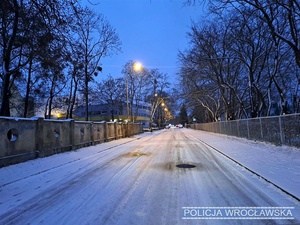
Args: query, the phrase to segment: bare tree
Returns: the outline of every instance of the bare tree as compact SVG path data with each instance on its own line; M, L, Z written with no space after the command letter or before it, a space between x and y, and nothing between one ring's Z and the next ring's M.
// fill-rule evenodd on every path
M285 114L297 110L298 103L299 79L295 79L298 73L291 63L291 49L296 49L292 46L298 41L287 42L287 37L292 39L298 34L292 34L287 29L291 22L284 18L281 8L285 4L277 2L272 5L269 1L269 10L266 2L261 3L273 17L278 16L273 25L277 28L277 35L272 32L264 19L265 15L262 11L255 8L247 1L209 1L213 3L224 3L211 5L211 8L217 15L214 21L208 22L206 26L192 26L189 36L191 48L185 52L178 54L182 64L181 72L182 84L186 81L192 81L190 86L186 85L185 92L189 99L196 97L192 102L199 102L202 108L206 109L215 121L216 105L225 114L225 118L230 119L240 118L244 116L248 117L267 116L271 114ZM297 31L296 26L292 30ZM205 102L206 99L212 100ZM259 1L250 1L257 3Z
M243 77L241 77L242 67L241 69L241 64L236 58L235 54L232 50L233 38L230 23L223 23L219 20L217 23L211 22L204 26L194 23L189 34L191 48L185 52L178 54L181 61L181 69L182 83L187 86L187 92L190 88L189 96L195 94L196 102L200 103L202 107L206 108L213 119L216 120L223 114L227 120L235 119L237 116L237 108L242 108L244 113L244 107L241 96L242 94L237 87L243 85ZM214 101L211 100L213 97Z
M20 6L18 0L11 1L5 0L1 2L1 37L2 72L1 74L2 82L2 86L0 115L5 116L10 116L10 106L11 88L13 84L14 77L18 72L23 65L22 61L17 59L20 57L14 55L13 53L16 49L15 45L17 40L20 23Z
M250 94L249 98L251 106L252 116L257 116L261 114L267 115L271 115L271 109L274 105L278 105L281 114L298 111L300 99L299 93L300 81L299 77L300 61L300 40L299 36L300 24L300 5L298 0L285 1L281 0L269 0L265 1L253 0L211 0L207 1L210 12L221 17L226 19L230 13L244 19L231 22L236 24L235 28L239 29L244 38L245 43L239 41L235 42L240 44L240 50L242 50L242 54L246 53L246 46L254 52L248 51L248 59L241 57L240 53L238 57L245 65L249 73L248 78L250 82L249 90ZM201 4L204 1L192 0L187 0L183 2L190 5ZM293 53L295 65L299 68L297 70L290 62L290 58ZM264 46L260 45L264 37L268 38L268 42L264 41ZM266 47L265 53L259 54L258 50L262 51L263 47ZM251 42L247 42L247 38L252 38ZM256 82L258 77L261 82ZM236 35L237 39L242 37ZM279 99L278 104L276 98Z
M190 108L199 108L200 105L206 111L210 122L211 121L217 121L222 114L221 105L221 100L217 86L212 82L208 76L205 71L205 67L206 61L200 61L196 63L198 61L192 61L189 53L185 53L185 54L181 52L179 55L179 58L181 62L180 75L180 86L181 96L185 101L186 105ZM202 119L199 116L198 121ZM201 117L204 117L203 113Z
M77 11L76 18L77 16L77 23L74 31L83 54L83 62L84 84L83 91L85 98L86 118L84 119L88 120L89 93L89 83L94 80L94 76L98 76L98 73L102 71L101 63L100 62L101 58L120 51L120 41L114 29L110 26L109 22L105 19L103 15L97 14L92 10L88 8L84 8Z
M41 56L37 50L38 48L42 49L44 44L52 41L51 38L56 37L61 37L65 34L64 29L73 16L70 16L70 6L75 6L76 1L63 0L43 1L35 1L3 0L0 4L0 12L1 34L0 39L1 51L1 77L2 81L1 94L1 102L0 115L10 116L10 100L12 96L12 89L15 85L15 81L19 78L25 75L22 71L27 65L37 61L37 55ZM25 103L25 110L30 91L30 84L31 74L27 78L26 98ZM28 73L32 72L30 65L28 67Z
M73 110L75 106L79 88L82 86L82 82L84 79L84 73L83 71L84 67L83 58L84 60L83 54L81 51L80 46L77 42L77 39L69 38L66 44L66 49L67 53L66 55L66 59L68 63L68 73L70 77L69 92L66 102L67 106L66 113L66 118L73 118Z
M123 111L124 105L123 103L125 99L126 93L123 91L127 88L124 86L126 86L125 82L123 78L113 78L110 74L107 78L100 83L97 84L97 89L95 93L98 96L96 97L101 99L101 100L107 104L110 111L111 116L111 120L114 121L115 119L115 112L118 111Z
M150 78L148 69L143 67L139 69L140 70L135 69L135 63L137 63L132 60L129 60L124 66L122 72L124 75L126 82L126 95L128 119L131 121L134 121L136 117L136 111L134 112L134 108L137 110L140 104L140 101L143 101L145 97L143 94L144 94L145 89L149 84L149 78ZM137 107L133 107L134 104Z
M269 115L272 102L270 97L271 89L277 90L280 101L281 114L287 114L290 110L288 104L286 83L281 82L283 75L287 80L287 73L283 74L281 73L282 67L288 65L283 61L287 60L288 51L292 51L294 54L296 63L300 69L299 57L300 53L299 42L299 31L300 27L299 18L299 3L296 1L247 1L249 0L237 1L222 0L220 1L210 1L217 3L212 9L219 12L232 9L232 11L244 18L242 23L245 25L237 25L237 28L248 30L247 34L243 34L253 38L252 39L253 47L259 46L261 53L257 54L253 60L257 61L256 63L248 63L248 69L252 64L252 67L258 65L257 62L261 62L259 74L268 72L268 77L267 92L263 93L264 91L261 87L255 86L259 83L249 74L249 81L251 82L250 93L251 94L250 99L252 102L252 116L257 116L262 108L262 104L255 104L255 98L259 100L258 102L263 103L263 98L268 94L268 112L265 114ZM297 105L297 94L294 95L293 105ZM262 46L260 41L267 38ZM295 79L296 83L300 83L298 79ZM256 77L264 78L263 76L260 75ZM295 91L296 94L298 90L296 86Z

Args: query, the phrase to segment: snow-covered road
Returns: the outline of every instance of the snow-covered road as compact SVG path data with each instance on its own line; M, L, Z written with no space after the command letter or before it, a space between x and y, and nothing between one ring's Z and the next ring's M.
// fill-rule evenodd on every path
M132 138L122 139L74 151L15 165L0 169L0 224L95 224L123 224L168 224L172 225L178 224L300 224L300 203L268 183L259 178L200 141L196 131L185 129L170 129L157 132L141 134ZM276 210L272 207L281 207L282 219L256 219L267 216L260 210L266 208ZM247 210L237 212L244 214L231 219L225 219L225 211L223 207L235 207L239 210L246 206ZM184 207L198 207L191 214L187 215ZM194 168L177 168L178 164L194 165ZM258 215L254 215L250 207L257 207ZM292 217L295 219L286 219L282 217ZM249 219L240 219L244 216Z

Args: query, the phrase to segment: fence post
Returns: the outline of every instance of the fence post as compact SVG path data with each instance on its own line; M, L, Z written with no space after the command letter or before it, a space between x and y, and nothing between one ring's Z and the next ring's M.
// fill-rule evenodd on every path
M260 127L261 139L262 141L264 137L263 132L262 124L261 117L259 117Z
M103 129L104 127L103 131L104 129L104 142L107 142L108 134L107 123L106 122L102 122L104 123Z
M94 123L92 122L90 122L90 136L92 144L93 145L95 145L94 139L95 141L94 132Z
M280 139L281 145L283 145L285 141L285 139L282 127L282 123L281 116L277 117L279 118L279 125Z
M114 134L115 138L113 139L117 140L118 139L117 126L116 122L114 122Z
M76 149L75 144L75 121L76 120L72 119L70 121L70 140L71 148L72 150Z
M128 137L129 137L129 128L128 123L129 125L128 121L125 125L125 136Z
M37 153L38 151L38 155L39 157L43 157L45 156L44 151L44 137L43 130L43 123L44 119L40 117L35 117L37 118L36 125L36 129L35 133L36 139L35 138L36 142L35 144L36 148Z
M247 119L247 138L250 139L250 135L249 126L249 119Z

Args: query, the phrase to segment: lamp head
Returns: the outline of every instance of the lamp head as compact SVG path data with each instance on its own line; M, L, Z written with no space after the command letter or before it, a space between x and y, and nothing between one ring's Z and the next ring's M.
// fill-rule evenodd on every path
M137 72L142 70L143 67L141 63L139 62L135 62L133 65L133 70Z

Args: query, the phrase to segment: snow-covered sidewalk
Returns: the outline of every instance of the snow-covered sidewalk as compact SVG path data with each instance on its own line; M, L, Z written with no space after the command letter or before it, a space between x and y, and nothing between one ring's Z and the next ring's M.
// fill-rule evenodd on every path
M204 142L219 150L231 158L275 184L300 199L300 149L287 146L277 146L267 143L251 141L246 139L201 131L197 131L199 135L197 137Z

